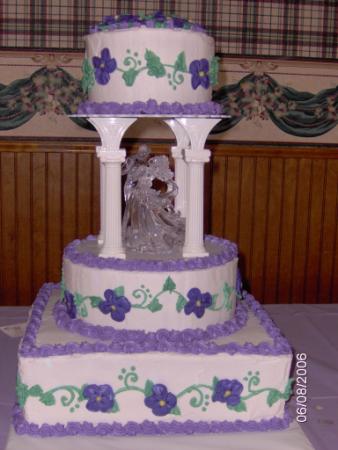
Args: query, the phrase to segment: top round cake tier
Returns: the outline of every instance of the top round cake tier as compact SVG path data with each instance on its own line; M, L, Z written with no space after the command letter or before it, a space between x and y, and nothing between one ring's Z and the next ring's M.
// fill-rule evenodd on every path
M82 82L84 90L88 90L88 97L89 103L102 103L132 104L136 102L146 103L150 100L160 103L185 105L190 104L204 104L210 102L212 94L212 85L217 83L218 62L214 55L214 39L203 32L192 29L160 28L150 28L142 26L123 29L109 29L94 32L86 37L86 54L83 66L83 78ZM99 110L99 113L110 112Z

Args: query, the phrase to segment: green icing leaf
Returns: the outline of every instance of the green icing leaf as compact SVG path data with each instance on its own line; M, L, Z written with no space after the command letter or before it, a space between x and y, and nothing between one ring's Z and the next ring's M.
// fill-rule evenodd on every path
M160 304L158 299L156 298L155 297L147 307L150 311L154 313L161 310L163 307L164 306Z
M119 297L122 296L124 296L124 287L122 286L120 286L114 289L115 294Z
M294 378L290 378L288 381L283 394L283 398L286 400L288 400L290 397L292 393L292 385L294 381Z
M146 398L147 397L148 397L152 395L152 388L154 384L151 380L147 380L145 384L144 392Z
M118 404L116 400L115 399L114 404L111 410L109 411L112 413L116 413L120 411L119 405Z
M88 58L85 58L83 61L82 68L83 76L81 81L81 85L84 92L86 93L89 89L93 87L95 83L94 74L94 70Z
M103 300L99 297L93 296L88 297L90 298L90 302L92 307L94 308L98 307L98 306L102 301Z
M85 387L86 389L87 384L84 384L81 388L81 389L78 396L78 400L79 402L85 400L85 398L83 394Z
M165 76L166 72L164 65L161 63L160 59L155 53L150 50L146 50L145 54L145 58L147 62L148 74L149 75L158 78Z
M172 280L170 276L168 276L163 286L163 291L169 291L171 293L176 289L176 285L173 280Z
M218 294L214 294L213 296L212 294L212 303L210 307L211 308L215 308L218 296Z
M228 409L234 410L234 411L238 412L242 412L247 410L245 402L242 399L238 404L234 406L228 405L227 404Z
M139 72L133 68L130 69L124 72L122 77L125 82L126 85L128 86L132 86L134 83L137 76Z
M40 401L47 406L51 406L55 404L56 403L55 398L52 393L48 392L46 392L40 396Z
M81 305L83 301L83 297L81 296L82 295L76 292L74 295L74 302L77 307Z
M187 302L186 298L180 294L176 303L176 309L179 314L183 309Z
M20 379L20 377L18 377L17 380L16 393L19 404L22 408L24 406L29 395L29 390L27 385L22 383Z
M186 62L185 53L183 50L177 57L176 62L175 60L174 67L175 71L186 72L187 72L187 67Z
M268 395L267 399L267 403L270 407L280 399L282 398L282 394L277 390L275 389L271 389Z
M29 389L28 394L30 396L36 397L40 397L43 393L43 392L42 388L38 385L34 385Z
M219 64L219 57L216 57L216 56L211 59L210 64L209 74L211 85L216 85L218 82Z
M213 389L214 391L219 380L217 377L213 377L212 383Z
M81 305L79 309L78 308L79 314L80 316L84 318L88 316L88 312L86 307L85 305Z
M176 415L181 415L181 412L178 406L174 407L170 412L171 414Z

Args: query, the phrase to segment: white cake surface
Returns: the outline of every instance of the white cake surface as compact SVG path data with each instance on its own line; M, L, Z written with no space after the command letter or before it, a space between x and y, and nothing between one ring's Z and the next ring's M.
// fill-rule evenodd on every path
M116 69L109 76L109 81L105 84L101 84L95 79L94 84L89 91L88 99L92 102L105 102L132 103L136 101L147 102L150 98L159 102L178 102L182 104L193 103L203 103L211 100L212 91L211 82L206 89L201 83L194 89L191 81L192 75L189 71L190 64L194 61L208 60L209 66L214 55L214 39L204 33L180 29L161 29L141 27L136 28L97 32L86 36L86 58L90 65L93 57L100 57L103 49L109 49L110 58L116 61ZM160 62L162 70L156 69L156 61ZM151 61L155 59L155 69L151 69ZM185 70L175 70L175 64ZM177 65L179 61L184 61L184 65Z
M148 421L152 423L168 422L205 421L258 421L284 417L284 408L289 390L288 380L292 354L250 354L221 352L214 354L197 354L151 351L143 353L113 353L98 351L96 352L67 354L43 357L19 356L19 388L33 393L25 398L22 406L25 419L30 423L40 425L47 424L51 425L60 424L66 425L70 422L88 422L93 424L112 423L127 425L131 421L137 423ZM74 342L92 341L60 330L54 325L51 311L59 295L58 291L54 291L44 312L42 322L36 338L36 347ZM247 325L234 335L216 340L218 345L229 343L243 344L247 342L272 344L272 340L251 311ZM84 385L109 385L113 389L115 410L104 411L92 411L87 408L87 400L83 398ZM176 408L162 416L156 415L151 408L145 405L145 398L151 395L153 385L163 385L178 398ZM225 402L213 400L216 390L216 384L222 380L232 381L242 385L240 407L230 409Z

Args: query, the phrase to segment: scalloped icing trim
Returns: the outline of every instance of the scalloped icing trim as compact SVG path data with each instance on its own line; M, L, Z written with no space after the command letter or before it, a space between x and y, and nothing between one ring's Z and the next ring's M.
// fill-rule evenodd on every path
M170 422L166 422L160 421L156 423L148 420L139 423L131 421L124 425L117 422L110 423L100 423L96 425L89 422L70 422L66 425L58 424L53 425L47 424L39 425L26 421L22 410L16 403L13 413L13 423L15 430L18 434L27 434L33 436L45 437L77 435L98 436L110 435L121 436L150 435L184 434L205 433L215 433L234 432L282 430L286 428L290 425L292 419L286 406L282 418L274 417L270 419L263 419L259 421L247 421L237 420L233 422L227 421L201 421L195 422L191 420L183 422L174 421Z
M192 103L182 104L178 102L171 103L165 102L157 103L155 99L150 99L146 102L136 101L132 103L102 102L98 102L86 101L80 104L78 108L77 114L84 115L111 115L115 114L138 115L174 115L178 116L195 115L220 115L223 111L222 105L212 101L197 103Z
M232 355L237 353L244 354L279 355L292 353L289 343L259 303L249 293L243 300L238 301L235 316L232 320L225 323L231 333L236 326L242 327L246 323L249 309L251 309L269 336L273 339L273 343L263 342L256 345L251 343L239 344L235 342L219 345L211 341L204 341L206 335L208 340L218 336L214 336L215 329L210 331L190 330L181 331L161 330L150 333L122 330L118 330L113 341L108 343L100 342L91 343L87 342L78 343L70 342L64 345L60 344L36 346L36 338L41 322L44 310L53 289L60 286L57 284L49 283L42 286L33 305L25 334L22 340L19 352L22 357L44 357L79 353L84 354L96 352L125 353L142 353L151 351L172 352L187 354L208 354L227 353ZM81 333L82 326L86 336L95 337L95 326L90 326L89 330L82 321L78 324L70 319L77 329L69 330ZM62 323L66 326L65 320L67 315L66 310L61 309L61 318L57 317L59 327ZM210 327L223 327L221 324ZM137 342L130 340L137 338ZM215 328L218 333L219 328ZM58 316L60 312L56 311Z
M132 271L149 271L154 272L196 270L205 269L225 264L231 261L238 256L238 249L236 244L226 240L212 236L206 236L205 241L214 246L218 246L220 250L219 254L212 255L204 257L199 257L188 259L181 259L164 261L152 260L130 260L111 257L105 258L95 255L90 252L78 252L78 246L83 242L96 240L95 236L89 236L83 240L75 240L68 245L64 251L64 257L68 259L75 264L81 264L91 268L123 270Z

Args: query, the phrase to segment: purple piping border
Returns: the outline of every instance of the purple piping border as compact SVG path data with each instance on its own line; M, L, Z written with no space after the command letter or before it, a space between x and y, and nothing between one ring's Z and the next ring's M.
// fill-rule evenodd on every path
M200 328L194 329L187 328L181 331L175 330L162 329L151 332L147 332L143 330L128 330L124 329L120 330L110 326L93 325L80 319L71 319L68 314L66 306L60 301L56 303L53 312L54 318L56 323L59 328L88 337L105 341L109 340L113 345L108 347L114 348L113 352L136 353L150 351L182 351L191 349L191 342L197 340L210 340L222 336L228 336L239 330L246 324L248 317L248 311L244 304L237 304L234 317L231 319L221 324L210 325L203 329Z
M77 114L82 115L94 115L98 114L109 115L120 114L151 115L173 115L177 116L186 115L220 115L223 111L222 105L212 101L200 103L192 103L182 104L178 102L169 103L165 102L158 103L155 99L150 99L146 102L138 101L132 103L100 102L86 101L80 104L77 111Z
M226 421L203 421L195 422L191 420L183 422L174 421L170 422L152 422L147 420L140 423L130 421L124 425L117 422L109 423L100 423L96 425L89 422L68 422L67 425L57 424L53 425L47 424L39 425L27 422L24 416L23 412L18 405L15 405L13 413L13 424L15 429L18 434L27 434L33 436L46 437L59 436L57 437L78 435L97 436L113 435L118 436L153 435L188 434L201 433L215 433L236 432L282 430L288 427L292 419L286 407L282 418L274 417L270 419L263 419L260 421L249 421L235 420L234 422Z
M88 343L90 342L60 344L36 346L36 338L41 322L44 310L52 291L57 285L50 283L42 287L33 305L26 331L21 343L19 354L23 357L45 357L72 354L85 354L98 352L119 353L142 353L151 351L172 352L184 354L204 354L208 355L222 353L227 353L232 355L237 353L243 354L279 355L292 353L288 342L258 302L249 294L242 300L237 301L240 314L241 325L246 322L248 307L252 310L269 336L273 339L273 343L263 342L256 344L249 343L241 344L234 342L218 345L211 341L202 340L207 331L198 332L198 336L191 334L190 330L183 331L178 341L175 332L165 330L149 333L147 338L141 339L137 342L128 340L129 331L120 331L124 333L125 341L102 342Z
M75 264L82 264L90 268L109 269L132 271L158 271L156 272L172 271L200 270L225 264L233 260L238 254L238 249L236 244L226 240L212 236L206 236L205 242L214 247L219 247L219 253L205 257L200 257L188 259L182 259L164 261L154 260L130 260L111 257L107 258L96 256L89 252L79 252L78 247L81 242L95 240L95 236L90 236L83 240L75 240L68 245L64 250L64 257L68 259Z

